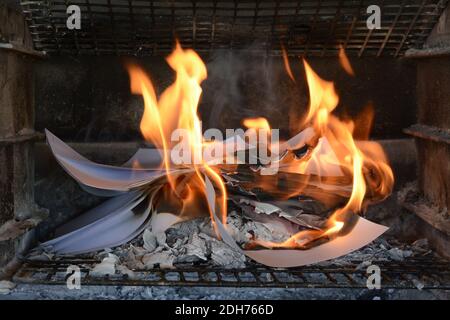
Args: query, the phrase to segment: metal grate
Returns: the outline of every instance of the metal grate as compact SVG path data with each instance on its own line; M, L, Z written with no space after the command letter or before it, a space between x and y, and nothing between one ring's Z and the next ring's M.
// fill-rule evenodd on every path
M289 269L275 269L257 266L244 269L222 269L200 266L186 268L168 269L136 270L134 279L130 279L125 275L106 276L102 278L90 276L89 272L98 261L91 259L68 258L58 261L39 262L27 260L14 277L14 282L41 284L65 284L68 276L66 272L69 265L78 265L81 270L81 282L86 285L116 285L149 286L162 285L185 286L256 287L311 288L366 288L367 275L365 268L356 268L362 261L354 261L349 265L344 267L335 265L327 266L314 265L305 267ZM430 257L410 259L402 263L392 262L372 262L380 267L382 280L382 287L387 289L392 288L405 289L423 287L423 289L450 289L450 262Z
M218 49L246 50L261 54L280 55L280 42L285 45L291 55L312 55L317 56L336 55L341 44L350 55L367 56L400 56L408 48L420 48L436 23L449 0L402 0L396 1L358 0L276 1L258 0L230 1L180 0L176 1L122 0L20 0L37 50L43 50L50 54L77 54L154 55L170 52L176 36L185 47L192 47L202 54ZM81 10L81 30L68 30L66 26L68 4L78 5ZM366 22L368 17L366 10L369 5L379 5L381 9L381 29L368 30Z

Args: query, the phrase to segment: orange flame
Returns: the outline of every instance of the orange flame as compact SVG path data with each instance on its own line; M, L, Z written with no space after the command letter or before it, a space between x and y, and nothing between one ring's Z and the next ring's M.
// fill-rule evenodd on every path
M324 80L317 75L307 62L303 60L309 91L309 108L302 127L308 127L315 137L308 140L308 150L303 157L285 157L280 160L280 172L296 173L305 178L291 196L300 194L310 178L320 181L343 177L347 184L343 188L348 199L346 204L331 214L323 230L301 231L282 243L267 242L256 240L255 242L267 247L303 247L317 239L337 236L345 227L350 213L360 213L365 207L365 197L370 193L370 199L382 200L392 191L393 175L382 149L377 143L365 141L355 141L353 135L367 136L368 132L359 128L371 121L373 112L368 111L361 121L342 121L332 114L339 101L333 82ZM140 125L143 136L163 152L163 163L172 192L165 192L170 197L176 196L182 203L182 215L193 210L200 195L204 198L206 192L204 174L208 175L220 191L220 206L222 223L226 226L227 214L227 192L218 167L212 167L203 158L203 151L209 144L203 139L201 124L197 111L202 92L201 83L207 78L207 70L201 58L192 50L185 50L177 43L175 49L167 59L168 64L176 73L176 80L157 98L152 83L143 70L134 65L128 66L131 82L131 89L133 93L142 95L144 102L144 111ZM171 138L175 129L184 129L188 134L186 138L193 159L190 165L195 172L180 179L171 173L176 166L186 167L188 165L175 165L171 160L170 153L174 145ZM270 123L264 118L253 118L242 121L247 128L271 131ZM278 176L258 177L256 182L261 188L274 190ZM217 234L217 227L214 223L213 208L209 208L212 222ZM290 66L287 62L286 66L289 75ZM288 55L284 52L286 64Z
M309 109L305 122L306 123L312 120L314 120L313 124L315 128L320 133L324 131L328 122L328 116L336 107L339 101L338 95L335 91L333 82L326 81L320 78L313 70L307 62L303 60L306 73L307 83L308 83L310 100Z
M187 196L183 198L183 211L187 211L186 207L193 202L194 197L193 192L198 189L199 180L204 185L203 174L206 173L218 187L221 192L221 203L222 221L226 225L227 209L227 195L225 186L219 174L202 159L203 149L206 145L203 136L201 122L197 114L198 105L202 93L201 82L207 78L206 66L196 52L192 50L183 50L177 41L174 51L166 59L168 64L176 73L175 82L166 89L157 100L152 83L143 70L134 65L128 65L130 77L132 93L143 95L144 105L144 112L139 126L145 139L151 142L157 147L163 150L163 159L169 183L175 194L179 194L179 184L170 172L176 166L171 163L170 151L174 144L171 139L173 132L177 129L185 129L192 159L191 163L197 175L192 176L190 181L183 181L182 187L187 189ZM206 188L201 188L204 193Z
M308 112L304 121L304 126L312 126L318 136L317 143L307 156L300 159L292 158L287 159L280 170L293 173L297 173L308 176L317 175L321 178L338 174L350 175L352 183L350 196L345 206L334 211L329 217L325 227L322 231L316 230L306 230L293 235L284 242L277 243L255 239L254 243L270 248L291 247L304 247L313 241L323 237L336 237L344 227L351 214L361 212L364 208L364 200L370 185L370 191L383 200L392 190L393 182L393 173L388 164L382 148L374 142L360 141L356 142L353 138L353 132L356 125L351 121L345 122L330 114L340 102L333 83L322 79L315 73L308 63L304 60L304 64L309 91L310 100ZM368 107L358 122L356 126L365 125L372 122L373 110ZM295 193L289 195L301 194L303 190L303 184ZM364 129L356 128L363 132L361 135L365 135Z
M289 63L289 59L286 51L283 45L281 44L282 55L285 68L285 69L291 80L295 83L296 81L295 79Z
M265 130L270 131L270 127L269 123L266 118L260 117L256 118L248 118L243 120L243 125L248 128L251 129L261 129Z
M340 64L347 74L351 76L355 76L355 75L354 71L346 54L345 51L344 47L341 45L339 47L339 60Z

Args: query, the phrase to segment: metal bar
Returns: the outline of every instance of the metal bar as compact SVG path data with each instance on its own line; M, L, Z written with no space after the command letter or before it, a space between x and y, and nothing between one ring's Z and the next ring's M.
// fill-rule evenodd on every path
M193 9L192 7L193 11L192 28L193 46L194 50L196 47L196 23L197 19L196 10L196 1L192 1Z
M309 33L308 36L304 50L304 51L303 55L306 56L308 52L309 47L309 43L310 37L315 28L317 23L317 19L321 8L321 0L319 0L317 6L316 11L314 15L314 19Z
M266 54L272 49L272 41L275 36L275 28L276 24L278 21L278 15L280 3L280 0L276 0L275 4L274 13L271 26L271 32L268 36L268 38L266 50L267 53Z
M398 57L399 53L403 47L405 41L416 23L417 20L420 15L421 14L424 7L427 2L427 0L423 0L420 7L419 8L416 13L407 30L403 36L401 41L395 52L395 57Z
M361 15L363 0L360 0L358 8L356 13L353 17L352 22L348 31L345 41L343 45L343 49L345 50L353 32L356 22L358 21Z
M74 40L76 51L78 56L80 53L80 47L78 42L78 38L77 31L76 29L73 29L72 32ZM66 7L67 7L71 4L69 4L69 0L65 0Z
M360 278L366 276L364 270L354 271L360 261L354 261L352 265L345 267L334 266L322 267L316 265L299 268L281 270L255 266L241 269L226 269L203 266L172 269L135 270L136 279L129 279L125 277L114 277L96 278L89 275L89 271L98 261L90 259L64 260L58 261L25 261L25 263L15 275L14 280L18 282L35 283L64 284L64 281L55 277L57 272L64 273L68 265L87 265L83 270L88 274L82 281L87 285L156 285L209 286L244 287L284 287L293 288L297 287L336 288L365 288L365 282L355 281L352 276ZM446 290L450 288L450 262L429 257L428 260L413 260L399 263L378 261L373 263L378 264L383 271L383 287L388 288L416 288L410 279L416 278L423 282L425 288L434 288ZM185 275L193 273L199 276L187 280ZM332 276L331 274L342 274L347 281ZM33 276L38 273L47 274L44 279ZM315 276L313 282L307 280L306 275ZM239 273L252 275L244 280ZM267 281L261 281L262 275L269 275ZM208 274L212 274L214 279L208 278ZM158 278L149 276L156 273ZM427 281L425 275L434 282Z
M233 22L231 28L231 38L230 49L233 49L234 41L234 35L235 27L237 12L237 8L238 2L235 0L233 0L234 6L233 18Z
M209 51L211 52L214 48L215 40L216 19L217 3L217 1L215 0L213 2L213 10L211 24L211 33L210 38L211 38Z
M175 13L174 0L172 0L170 1L171 11L171 24L172 36L173 38L177 38L176 30L175 25Z
M390 36L391 36L392 32L394 29L400 16L402 13L405 2L405 0L402 0L402 1L397 14L393 22L390 27L388 32L377 54L377 57L381 56L381 54L383 51L388 41Z
M278 32L278 26L283 26L290 30L302 28L309 31L300 42L289 41L286 48L290 54L333 55L338 51L330 49L332 45L342 43L348 54L386 55L401 56L407 49L421 45L436 23L448 0L416 0L400 12L390 12L389 9L398 8L398 4L382 3L383 25L391 25L388 34L367 29L361 11L364 0L356 1L354 5L359 5L358 10L352 17L344 0L332 1L325 0L313 2L298 1L295 5L279 0L270 2L259 0L241 2L233 0L231 5L215 0L199 2L195 0L177 2L173 0L164 2L129 0L118 3L110 0L100 3L94 3L88 0L71 1L70 4L79 4L87 7L90 29L74 32L71 40L67 35L65 24L66 14L63 6L68 0L56 0L49 2L22 0L22 4L36 48L46 50L49 54L78 52L82 54L128 54L136 50L139 44L142 48L154 48L153 52L143 50L143 54L156 54L156 48L160 48L163 53L171 50L175 34L183 44L195 47L198 52L209 52L216 46L238 50L247 49L247 43L251 43L254 39L268 39L267 43L258 52L274 55L280 55L282 50L272 41L276 38L284 39L284 34ZM341 15L350 18L347 30L342 30ZM149 17L149 9L152 29L149 33L143 26ZM110 28L104 25L109 16Z
M358 53L358 57L361 57L363 54L365 50L368 45L369 40L372 34L374 29L370 29L368 32L363 44ZM384 3L384 0L383 0L380 7L383 7Z
M328 43L330 43L333 37L337 21L340 15L341 8L343 3L343 0L340 0L338 4L338 6L336 10L336 15L335 13L334 18L331 24L330 30L330 34L328 40L323 44L323 48L322 57L325 56L327 49Z
M155 17L154 10L153 1L150 0L149 2L150 2L151 21L151 27L150 25L151 31L151 36L153 40L155 36L154 28L155 30ZM158 50L157 45L155 41L153 49L153 54L156 54L157 48Z
M256 26L258 15L258 10L260 1L258 1L260 0L256 1L254 13L253 18L252 28L254 32L256 30Z
M111 27L111 33L110 35L112 39L111 39L114 44L114 47L117 55L118 50L116 38L114 34L115 30L115 26L114 15L113 10L111 4L111 0L107 0L109 10Z
M86 0L86 4L88 12L89 19L89 23L91 28L92 36L94 44L94 50L96 55L98 55L98 46L96 33L94 24L93 19L91 7L90 0Z
M450 46L448 47L438 47L434 48L418 49L410 49L406 51L404 57L407 58L430 58L435 57L450 56Z
M1 43L0 41L0 50L8 50L17 52L23 54L29 55L35 57L42 58L46 56L46 53L44 52L34 50L25 48L14 44L8 43Z
M441 0L434 4L433 5L433 11L426 14L423 21L420 21L420 24L431 25L432 25L433 28L436 23L437 23L443 12L443 9L447 7L449 5L449 1L447 0ZM423 45L431 32L431 31L427 33L426 33L424 37L417 37L414 39L415 43L413 47L414 48L421 48ZM438 16L438 17L434 22L433 16ZM424 33L424 31L421 32Z
M129 10L131 27L133 32L133 40L134 48L138 48L137 41L137 34L135 26L134 15L133 11L132 0L128 0Z
M0 146L4 145L8 145L22 143L26 142L33 141L45 140L45 136L43 133L37 132L33 132L35 133L28 134L16 135L8 137L0 137Z
M450 130L446 129L437 128L437 127L420 124L415 124L410 127L403 130L406 133L415 137L442 143L450 144Z
M50 5L51 4L46 4L48 5L48 9L47 9L49 13L48 17L49 23L53 32L54 38L55 44L56 42L57 49L60 54L61 50L61 49L58 38L58 34L55 26L52 21L52 11Z

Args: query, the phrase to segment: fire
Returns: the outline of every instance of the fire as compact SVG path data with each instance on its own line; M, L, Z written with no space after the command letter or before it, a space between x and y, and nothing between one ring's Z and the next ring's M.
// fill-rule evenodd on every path
M339 47L339 61L342 67L348 75L355 76L355 75L354 71L346 54L345 51L344 47L341 45Z
M268 120L262 117L257 117L259 118L248 118L243 120L243 125L248 128L258 130L256 129L261 129L269 131L270 130L270 126Z
M308 112L303 123L303 127L313 127L318 137L316 145L306 156L300 159L292 158L287 158L280 170L309 176L316 175L320 178L332 176L338 171L342 174L350 176L352 183L350 196L345 206L334 211L328 219L325 229L321 231L302 231L292 236L282 243L276 243L258 240L253 243L270 248L279 248L283 247L298 248L305 247L313 241L325 237L335 237L341 232L352 215L361 212L364 208L364 200L368 190L367 183L371 186L370 190L382 199L391 193L393 182L393 174L382 149L377 143L365 141L354 141L353 134L356 125L351 121L342 121L330 113L338 106L339 98L335 90L333 83L320 78L305 60L303 60L310 97ZM366 108L366 112L359 117L361 124L371 124L373 108ZM291 197L297 194L302 194L304 185L301 185L295 193L288 196ZM371 181L373 176L379 177L377 181ZM344 59L350 67L349 61ZM341 55L341 64L343 60Z
M287 72L290 78L294 83L296 82L292 71L289 63L289 59L286 51L283 45L281 43L281 45L283 60L286 72Z
M308 148L305 155L301 157L292 156L280 157L280 173L296 173L303 180L288 197L300 195L310 180L319 183L346 181L347 185L339 186L347 201L345 205L333 212L322 230L302 231L293 235L281 244L256 240L255 243L271 248L284 247L303 248L319 238L338 236L345 228L352 216L364 210L366 196L370 191L371 199L383 199L392 191L393 175L382 149L377 143L365 141L356 141L353 136L354 131L363 136L367 133L359 128L360 124L371 123L372 109L360 117L361 121L343 121L332 114L340 101L333 82L323 80L304 59L303 61L309 92L309 108L301 126L311 133L305 144ZM204 140L201 123L198 113L198 107L202 92L201 84L207 77L206 66L194 50L185 50L177 43L173 52L168 56L167 61L176 74L175 81L157 98L153 85L144 71L135 65L128 65L131 82L131 89L133 93L142 95L144 102L144 112L139 126L144 137L162 151L162 166L166 169L170 190L165 193L165 197L176 197L181 203L180 213L186 214L194 209L198 211L198 199L206 197L204 174L212 180L220 191L220 209L222 222L226 227L227 213L227 191L221 175L220 166L214 166L203 158L203 150L211 143ZM187 141L192 159L190 164L173 164L171 154L173 146L173 132L177 129L183 129L188 132ZM243 125L250 129L271 131L271 126L265 118L243 119ZM274 190L278 176L263 177L258 175L253 183L276 194L279 190ZM192 174L185 175L180 179L172 174L173 169L189 166L194 171ZM285 65L290 77L294 80L287 58L287 54L283 51ZM209 208L212 223L218 235L213 215L214 208ZM318 198L327 196L325 191L314 193ZM201 157L199 161L193 157ZM268 145L272 151L273 145Z
M314 121L313 126L320 132L325 131L328 121L329 114L335 109L339 101L338 95L335 91L333 82L326 81L320 78L313 70L307 62L303 59L303 63L305 68L307 81L309 89L310 102L309 109L305 122L306 124L312 120Z
M144 102L144 111L140 125L141 131L146 140L152 143L163 152L163 164L166 170L169 183L175 195L180 195L180 189L186 189L187 196L179 197L182 201L182 212L188 211L188 207L195 204L196 192L200 191L205 192L205 188L198 188L199 184L204 186L203 174L207 174L216 184L221 192L221 203L222 221L226 223L227 205L227 195L225 186L219 174L201 158L203 154L203 149L207 144L203 138L201 123L197 113L198 106L202 92L201 84L207 77L206 66L196 52L192 50L185 50L177 43L175 49L166 59L168 64L176 73L175 82L162 92L158 100L154 88L149 78L143 70L134 65L129 65L128 69L130 77L131 89L133 93L142 95ZM190 148L192 159L191 163L195 170L196 174L177 182L170 170L176 166L171 162L170 153L174 145L172 135L176 129L183 129L188 133L186 141Z

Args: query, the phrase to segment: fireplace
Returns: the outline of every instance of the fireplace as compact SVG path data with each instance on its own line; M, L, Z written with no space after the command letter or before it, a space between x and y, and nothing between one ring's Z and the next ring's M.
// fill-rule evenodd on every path
M60 289L39 296L43 298L75 297L73 291L67 291L68 267L78 266L82 288L119 286L123 290L112 294L112 298L131 298L122 294L128 288L190 287L199 290L235 288L240 289L253 288L256 297L288 287L297 298L402 298L447 299L450 288L449 237L449 143L450 139L449 90L450 7L448 1L430 0L401 1L394 4L383 1L152 1L142 0L18 1L10 0L0 9L0 71L0 152L1 183L0 188L0 279L5 279L8 293L19 298L33 295L50 285ZM395 180L389 191L381 194L370 189L373 204L360 209L366 219L389 228L382 236L345 255L302 265L270 265L232 250L208 213L208 206L189 219L152 235L144 228L126 242L86 252L74 249L66 254L43 250L42 246L56 238L61 227L104 202L105 198L91 185L85 186L62 159L72 154L63 144L96 163L140 169L140 165L129 161L138 150L164 146L151 129L158 125L154 118L170 116L162 112L156 115L144 101L146 86L135 89L132 69L137 79L147 72L156 96L161 96L182 77L175 61L186 59L194 51L208 72L201 82L201 97L197 112L203 130L241 128L246 121L266 119L271 129L278 128L281 140L288 140L301 131L297 125L308 118L307 106L312 110L314 94L327 96L318 103L318 111L336 95L340 102L329 109L328 117L336 117L340 127L352 118L355 124L352 130L354 141L363 140L371 128L370 138L382 147ZM233 238L246 237L244 244L279 252L293 247L278 249L274 241L257 241L266 221L282 219L283 206L290 208L292 197L279 200L276 195L285 192L279 184L267 191L267 184L248 189L243 177L254 173L255 165L245 174L233 176L224 184L230 193L224 225L233 225ZM296 206L305 214L322 212L323 194L311 197L296 193ZM373 266L381 272L381 287L369 282ZM317 131L324 126L316 114L309 119ZM277 219L272 219L267 204L278 204ZM308 152L305 145L291 152L301 159ZM196 60L181 65L189 76ZM324 235L334 234L335 223L323 230ZM257 201L239 198L243 194L256 194ZM361 173L367 189L371 187L368 176ZM150 126L142 129L146 111ZM157 210L164 213L173 207L161 206ZM377 9L380 13L380 27L376 26ZM357 171L353 171L351 184L356 182ZM345 198L356 199L353 190ZM348 202L340 207L354 209ZM350 171L355 168L356 151ZM69 152L62 156L56 149ZM221 189L216 185L217 198Z

